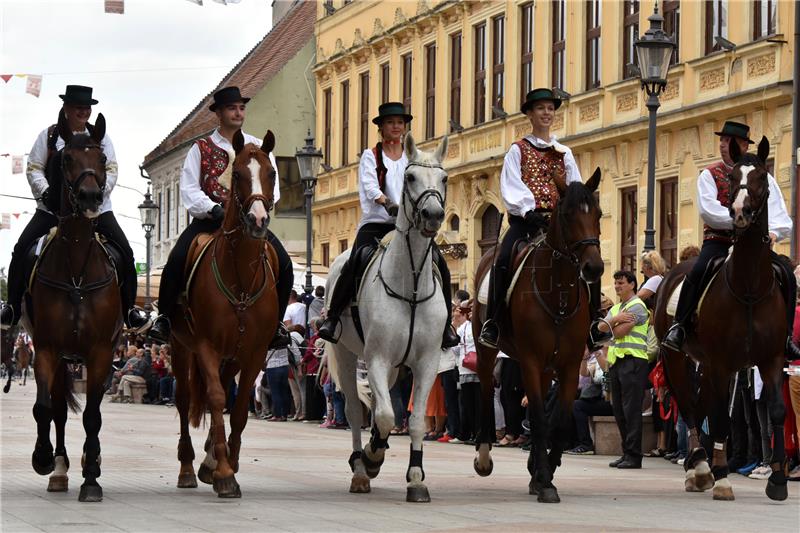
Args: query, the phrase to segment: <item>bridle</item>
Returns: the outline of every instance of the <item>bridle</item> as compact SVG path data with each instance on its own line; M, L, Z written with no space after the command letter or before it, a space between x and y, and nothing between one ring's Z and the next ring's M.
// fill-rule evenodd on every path
M246 215L253 204L257 201L262 201L265 206L267 213L271 212L274 206L274 201L268 198L263 194L250 194L243 202L240 196L236 185L241 177L240 173L234 170L232 173L233 182L231 188L231 196L236 203L238 210L239 223L236 228L223 233L226 235L236 232L245 227L246 223ZM274 168L271 172L274 180L275 174ZM252 178L250 179L259 179L258 177ZM254 157L251 152L250 157Z
M762 213L767 207L770 190L769 189L769 184L767 183L759 205L756 209L751 212L750 221L745 229L739 230L734 226L734 234L733 241L736 242L741 235L753 225L753 221L758 221ZM730 196L730 202L732 207L733 202L740 191L745 190L750 198L754 197L753 191L749 184L741 184L741 182L735 187L731 187ZM768 232L761 236L765 242L769 242L769 237ZM732 173L728 173L728 178L730 182L734 182ZM756 169L762 171L766 174L766 170L762 168Z
M429 197L434 196L439 203L443 210L445 206L446 192L444 196L436 187L428 187L415 199L411 197L407 187L403 186L403 209L407 219L412 222L414 227L419 227L421 223L421 206ZM420 162L409 162L406 168L417 166L425 168L444 170L441 164L435 164ZM406 200L411 203L411 216L409 216L407 209L408 204Z
M100 186L98 178L102 175L105 176L105 169L101 173L93 168L86 168L82 169L77 178L73 181L66 179L67 174L66 169L66 165L62 154L61 165L61 170L64 177L64 182L67 189L68 197L72 210L73 215L78 215L78 209L77 194L83 181L89 176L93 176L98 181L98 185L102 196L104 196L106 187L105 180ZM97 149L102 153L102 146L95 143L91 143L84 148L84 152L90 149ZM65 145L64 151L66 151L69 145Z

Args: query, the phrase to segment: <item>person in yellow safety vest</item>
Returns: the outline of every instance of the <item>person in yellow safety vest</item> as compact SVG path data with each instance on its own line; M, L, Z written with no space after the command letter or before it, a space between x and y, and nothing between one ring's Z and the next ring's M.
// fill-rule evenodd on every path
M598 327L600 331L613 333L613 339L608 351L607 359L609 365L608 378L611 391L613 412L619 429L622 441L623 455L618 459L609 463L610 468L635 469L641 468L642 460L642 405L644 389L648 374L647 335L650 317L644 302L636 295L637 283L635 275L629 271L618 271L614 273L614 288L620 302L612 307Z

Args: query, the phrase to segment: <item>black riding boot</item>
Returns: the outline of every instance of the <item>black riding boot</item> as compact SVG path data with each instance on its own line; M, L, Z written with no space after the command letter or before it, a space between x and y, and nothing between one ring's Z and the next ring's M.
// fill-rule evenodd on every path
M15 321L15 311L13 307L8 303L3 302L0 308L0 326L4 329L11 327Z
M783 274L782 279L779 279L779 286L781 287L786 305L786 315L788 335L785 346L785 355L788 360L795 360L800 359L800 348L794 343L792 338L796 306L796 297L797 289L796 280L790 266L773 253L772 262L779 266Z
M507 269L505 266L495 265L493 275L490 281L490 294L489 303L487 311L487 319L483 324L479 338L479 342L484 345L493 348L497 348L499 337L499 326L498 322L506 310L505 299L505 294L507 287Z
M340 332L337 336L337 331L340 325L340 315L351 301L354 290L354 268L351 259L358 250L351 250L351 258L345 263L335 284L328 306L327 316L318 331L319 336L325 340L334 344L338 342Z
M688 324L695 309L697 297L696 293L697 289L692 281L687 276L683 283L676 312L673 323L662 341L662 345L675 351L682 351L682 347L687 335L686 331Z
M439 251L434 245L434 255L433 257L436 262L442 278L442 292L444 297L447 313L447 319L442 338L441 349L448 349L456 346L460 343L460 338L456 333L452 325L452 296L449 270L447 266L446 261Z

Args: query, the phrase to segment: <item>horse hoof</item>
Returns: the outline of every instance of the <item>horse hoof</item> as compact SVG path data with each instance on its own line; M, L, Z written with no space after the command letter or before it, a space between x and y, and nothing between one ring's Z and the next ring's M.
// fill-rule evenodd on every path
M715 483L714 477L708 464L706 461L700 461L695 468L695 484L698 491L702 492L711 489Z
M428 489L424 486L411 486L407 488L407 494L406 501L413 503L427 503L431 501Z
M714 485L712 493L714 500L727 501L734 501L735 498L730 481L726 478L722 478Z
M8 383L3 387L3 391L4 393L8 393L10 389L10 383Z
M788 496L787 485L785 482L781 484L774 483L769 479L765 491L766 495L772 500L778 501L782 501L786 500Z
M177 485L178 488L194 488L198 487L197 478L194 473L185 473L179 474Z
M232 475L227 478L213 480L213 489L220 498L241 498L241 490L233 475Z
M352 493L369 493L371 490L370 483L370 479L368 476L361 474L355 474L352 478L350 487L349 491Z
M213 474L213 470L204 464L201 464L198 470L197 474L197 478L202 482L206 484L212 485L214 483Z
M702 492L697 486L695 469L691 469L686 472L685 481L685 492Z
M101 502L103 498L102 488L98 485L87 485L85 484L81 486L79 497L79 502Z
M478 458L476 457L473 464L475 472L480 476L485 477L489 476L493 470L493 460L489 457L488 467L484 469L480 467Z
M36 473L40 475L47 475L53 472L55 468L54 456L51 453L41 452L35 450L32 455L32 466Z
M538 493L538 488L537 484L533 481L529 482L529 495L537 495Z
M537 501L543 503L560 503L560 498L557 491L556 487L552 486L553 487L542 487L538 488L537 493Z
M49 492L68 492L68 476L64 475L52 475L49 479L47 490Z

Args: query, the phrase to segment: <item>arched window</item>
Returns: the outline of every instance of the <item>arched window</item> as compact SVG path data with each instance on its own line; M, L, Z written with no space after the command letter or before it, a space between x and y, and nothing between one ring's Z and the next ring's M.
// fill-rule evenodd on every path
M481 238L478 242L482 254L496 244L500 228L500 215L498 210L493 205L489 205L481 217Z
M458 216L457 215L453 215L450 219L449 223L449 227L450 231L459 231L460 225L460 220Z

